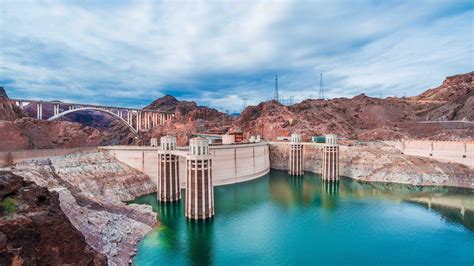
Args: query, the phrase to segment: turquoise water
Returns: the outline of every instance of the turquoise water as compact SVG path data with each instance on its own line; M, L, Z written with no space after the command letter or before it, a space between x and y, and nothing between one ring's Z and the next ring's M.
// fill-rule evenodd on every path
M184 216L184 200L176 204L161 204L157 202L155 194L139 197L133 202L150 204L158 214L158 219L162 224L144 238L138 245L138 253L133 259L133 265L324 265L343 264L360 265L401 264L472 265L474 261L474 215L470 210L474 203L474 192L468 189L426 188L399 185L363 183L344 178L336 185L324 185L317 174L305 173L304 177L291 177L286 172L273 170L268 175L253 181L215 188L215 218L206 222L188 222ZM435 206L434 201L442 201L450 207ZM431 198L431 205L422 202Z

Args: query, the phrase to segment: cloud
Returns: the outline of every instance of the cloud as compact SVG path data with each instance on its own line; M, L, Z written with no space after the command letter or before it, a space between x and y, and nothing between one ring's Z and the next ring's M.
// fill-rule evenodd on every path
M250 105L273 97L274 75L279 74L280 95L298 100L317 95L320 73L324 73L325 94L330 97L349 97L362 93L375 96L384 95L414 95L439 84L445 76L472 71L474 67L473 50L473 4L468 1L419 1L415 2L365 1L292 1L250 1L220 2L194 1L102 1L94 3L70 2L2 1L0 21L0 81L11 96L50 99L73 99L77 101L140 107L167 93L223 110L241 110L243 97L247 97Z

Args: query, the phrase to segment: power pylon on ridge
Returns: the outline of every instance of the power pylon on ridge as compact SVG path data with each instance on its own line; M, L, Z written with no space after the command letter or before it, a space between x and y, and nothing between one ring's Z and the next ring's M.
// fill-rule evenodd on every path
M278 87L278 78L276 74L275 76L275 85L274 100L277 100L275 101L279 102L279 98Z
M242 103L243 107L242 105L242 110L244 110L247 106L248 97L244 96L243 98L242 96L242 101L243 101Z
M320 82L319 95L319 99L324 99L324 94L323 79L323 75L321 72L320 77Z

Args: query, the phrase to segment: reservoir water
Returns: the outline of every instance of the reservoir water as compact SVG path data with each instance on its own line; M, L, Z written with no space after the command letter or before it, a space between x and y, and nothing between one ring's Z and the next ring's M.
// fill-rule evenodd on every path
M321 182L319 175L307 172L303 177L292 177L283 171L272 170L268 175L252 181L231 185L215 187L215 218L204 222L189 222L184 216L184 199L175 204L161 204L157 202L155 193L137 198L132 202L150 204L158 214L157 218L161 223L138 244L137 254L133 259L133 265L329 265L340 264L363 265L399 264L474 265L474 194L472 189L421 187L379 183L362 183L344 177L336 184L326 184Z

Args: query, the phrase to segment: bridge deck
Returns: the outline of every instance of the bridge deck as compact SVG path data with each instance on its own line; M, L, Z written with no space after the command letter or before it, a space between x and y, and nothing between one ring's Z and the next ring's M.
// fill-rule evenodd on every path
M46 100L42 100L20 99L11 99L13 98L9 99L12 101L19 102L29 103L58 104L68 106L89 107L107 109L122 110L139 111L143 111L155 113L160 113L173 114L173 112L148 109L131 108L125 107L110 106L104 105L87 104L81 103L76 103L57 101L50 100L50 101Z

